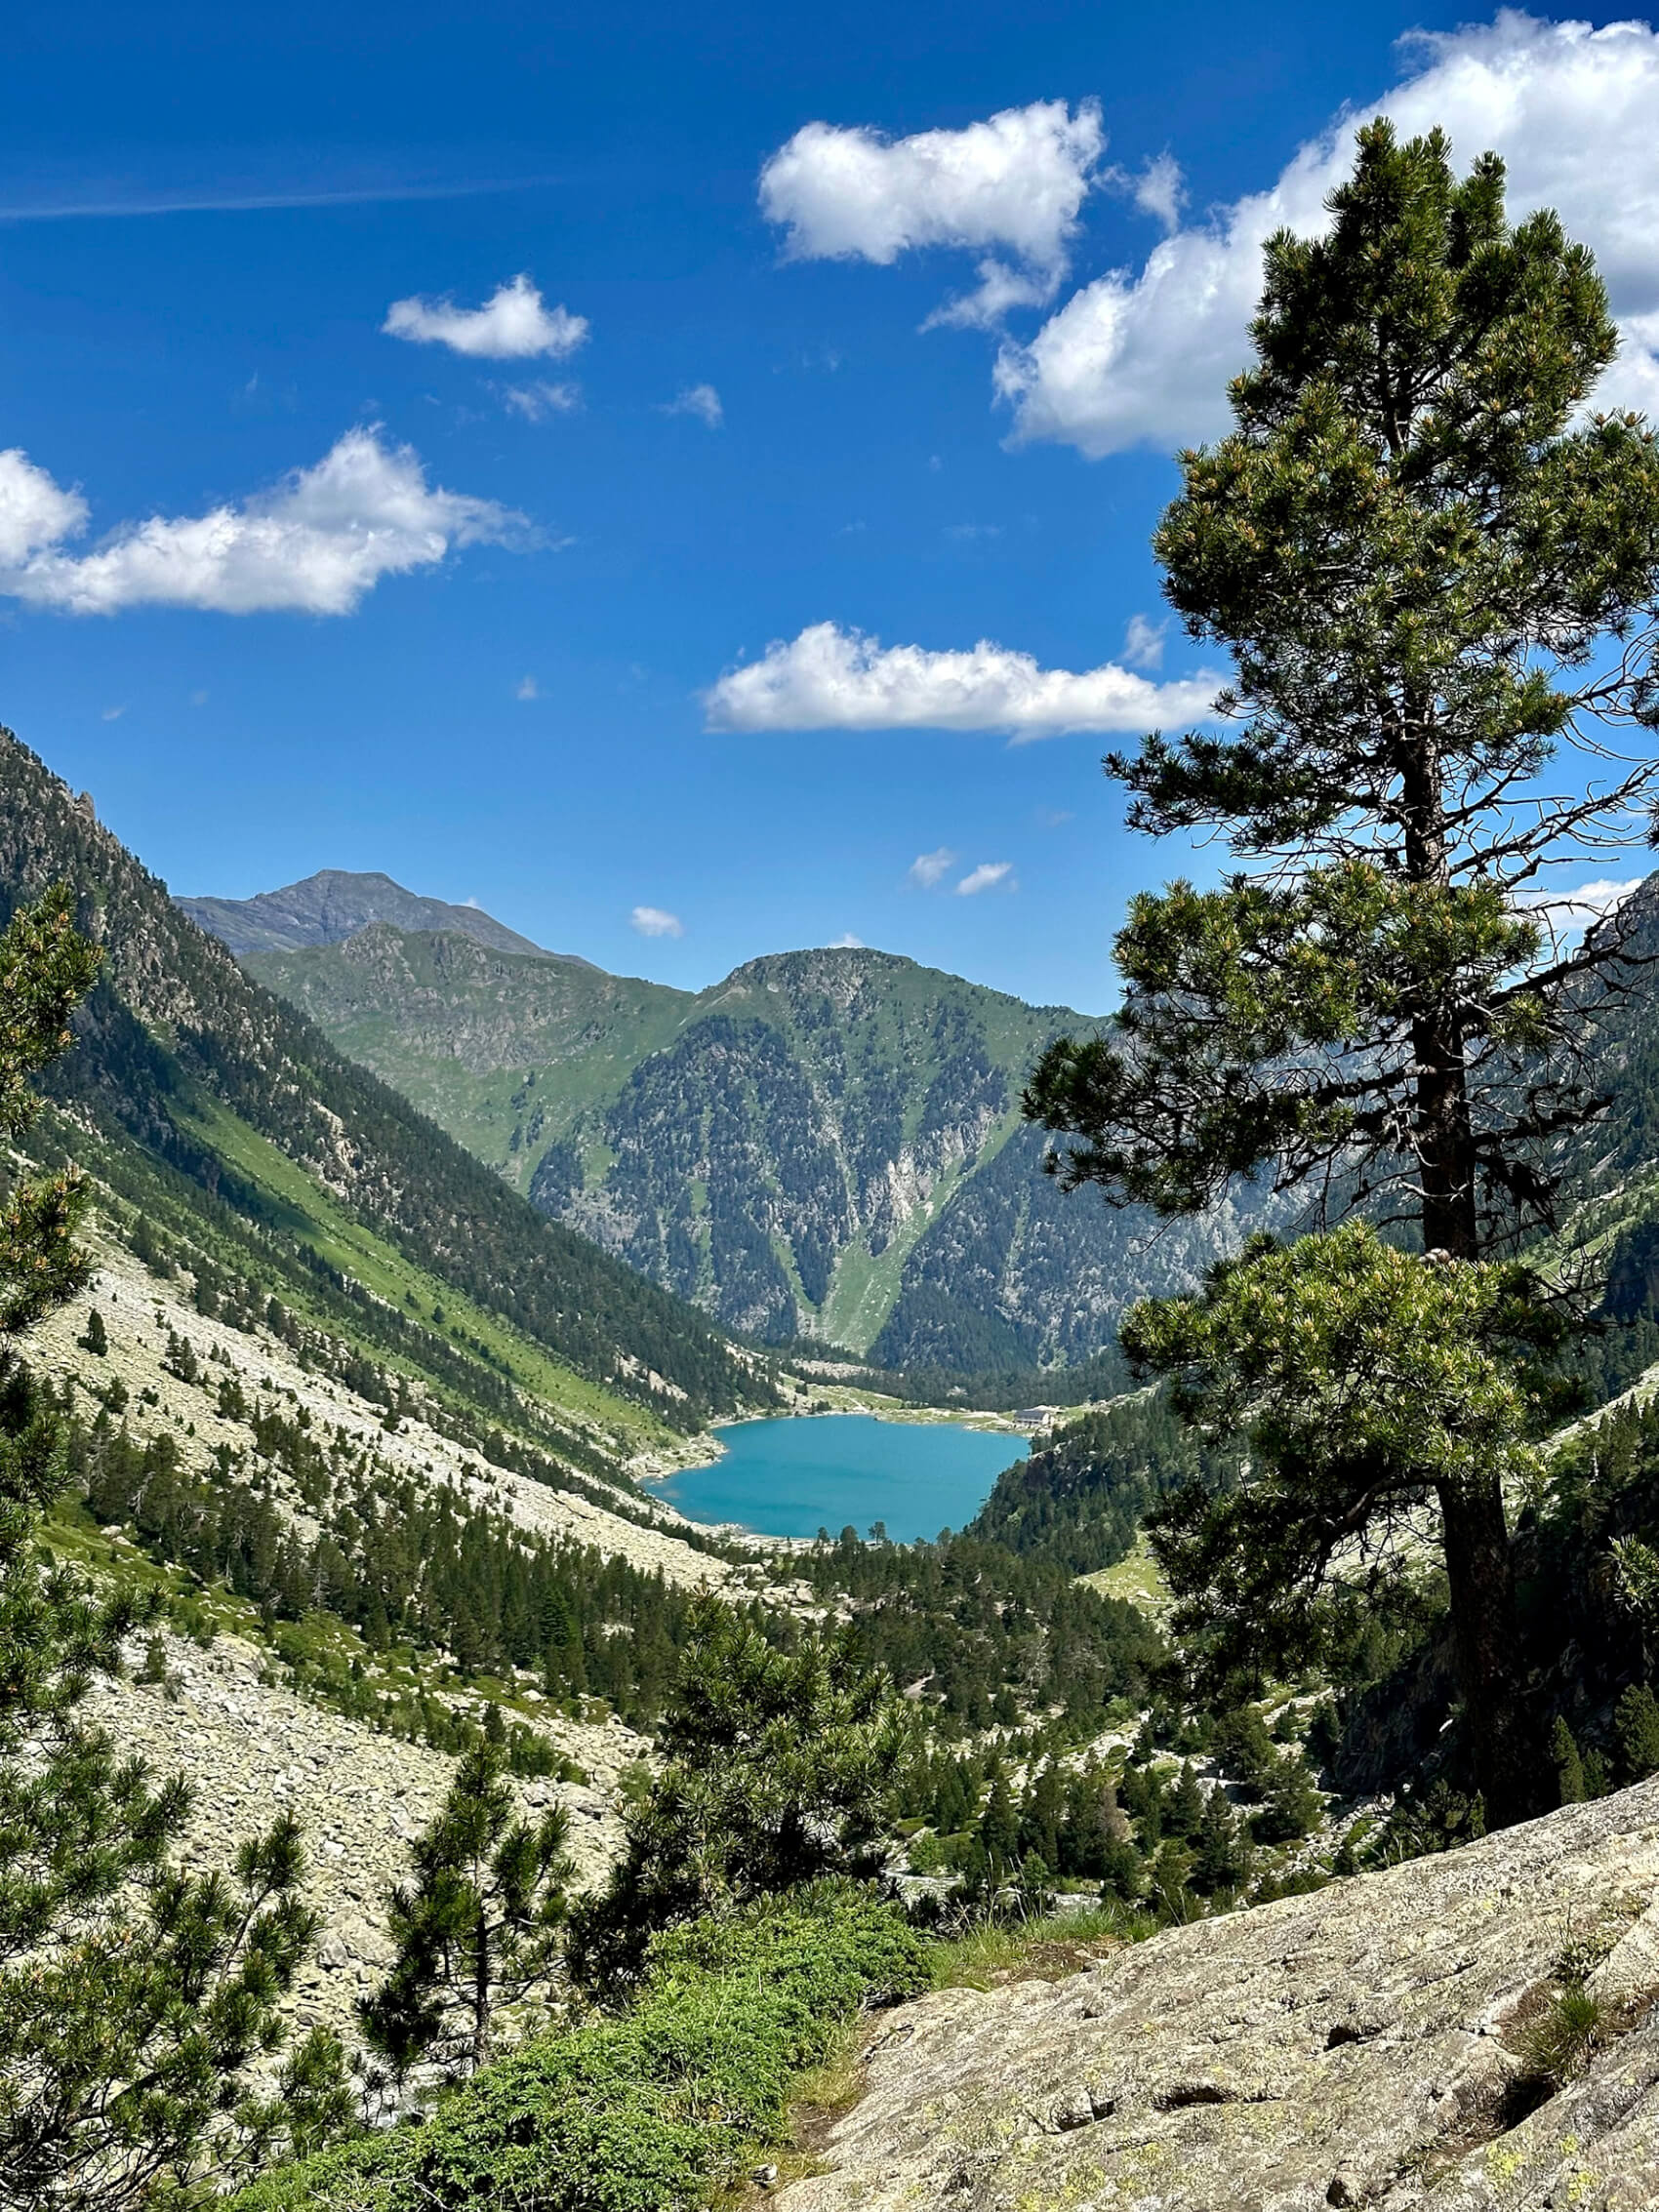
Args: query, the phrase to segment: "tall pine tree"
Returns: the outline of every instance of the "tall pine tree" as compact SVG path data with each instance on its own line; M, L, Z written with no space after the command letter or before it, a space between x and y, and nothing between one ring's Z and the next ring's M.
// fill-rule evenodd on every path
M1618 971L1616 925L1578 941L1533 899L1546 870L1639 833L1655 770L1619 760L1624 729L1655 720L1652 598L1659 583L1659 452L1640 419L1582 411L1618 340L1592 259L1548 211L1508 222L1502 163L1487 154L1460 181L1441 133L1404 143L1380 120L1360 131L1355 173L1332 196L1326 235L1270 239L1251 367L1231 386L1235 428L1214 448L1183 454L1184 487L1155 533L1168 596L1193 636L1225 645L1234 660L1221 735L1153 736L1107 766L1127 784L1135 827L1221 839L1240 865L1213 891L1182 883L1135 899L1115 947L1127 998L1113 1035L1053 1045L1029 1086L1028 1111L1072 1142L1054 1162L1062 1178L1171 1215L1202 1210L1236 1177L1264 1175L1327 1216L1360 1205L1415 1229L1424 1250L1468 1265L1551 1214L1561 1136L1600 1110L1575 1048L1586 988ZM1530 1808L1537 1773L1517 1720L1511 1552L1499 1472L1496 1468L1435 1483L1479 1777L1494 1823Z

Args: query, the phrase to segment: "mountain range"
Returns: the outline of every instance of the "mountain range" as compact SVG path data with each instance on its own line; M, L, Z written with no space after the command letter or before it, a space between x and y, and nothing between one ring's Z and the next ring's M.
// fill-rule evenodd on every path
M1041 1171L1043 1138L1020 1118L1020 1088L1036 1055L1057 1033L1094 1030L1099 1020L1061 1006L1040 1007L876 949L831 948L766 955L696 994L537 950L470 907L435 929L394 919L426 905L384 878L327 874L252 901L193 900L187 909L239 953L247 972L311 1019L341 1051L379 1074L538 1206L740 1334L775 1345L812 1338L890 1368L1014 1369L1083 1362L1110 1346L1126 1300L1185 1284L1234 1227L1230 1219L1159 1227L1082 1193L1068 1199ZM304 944L264 944L274 916L310 916Z
M701 1314L543 1213L240 967L97 820L89 797L78 797L9 733L0 733L0 919L55 882L69 883L105 956L101 980L78 1016L76 1043L48 1081L55 1107L39 1136L89 1168L110 1219L177 1253L195 1275L244 1285L247 1301L274 1299L382 1370L382 1388L424 1392L480 1433L487 1423L536 1442L557 1468L619 1470L651 1439L701 1428L711 1416L775 1402L765 1366L736 1349Z

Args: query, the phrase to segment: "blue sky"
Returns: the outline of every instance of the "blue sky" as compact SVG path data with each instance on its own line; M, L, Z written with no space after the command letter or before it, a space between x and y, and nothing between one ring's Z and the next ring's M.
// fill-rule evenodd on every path
M326 865L385 869L421 892L480 903L539 941L622 969L700 985L757 952L852 936L1037 998L1098 1009L1113 999L1109 943L1128 893L1185 858L1125 836L1098 757L1120 731L1193 712L1207 667L1162 621L1148 535L1174 484L1173 446L1214 433L1224 378L1239 362L1258 236L1277 219L1314 222L1347 111L1382 101L1410 125L1444 115L1466 159L1489 141L1510 156L1519 205L1550 197L1600 255L1628 339L1615 396L1645 405L1659 383L1659 43L1649 31L1380 7L113 7L66 3L11 25L0 141L0 713L179 891L248 895Z

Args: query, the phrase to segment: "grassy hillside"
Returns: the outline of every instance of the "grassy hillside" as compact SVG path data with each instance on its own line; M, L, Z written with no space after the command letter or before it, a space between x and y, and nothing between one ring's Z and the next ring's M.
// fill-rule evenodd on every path
M325 1285L382 1335L417 1315L440 1355L617 1432L695 1428L711 1415L770 1399L770 1384L693 1312L569 1230L545 1219L394 1092L344 1058L307 1021L247 978L219 944L197 930L143 868L32 754L8 734L0 739L0 905L7 909L60 878L72 884L106 953L104 973L78 1025L77 1044L53 1074L55 1099L102 1147L102 1171L138 1203L192 1213L205 1235L256 1241L270 1265Z

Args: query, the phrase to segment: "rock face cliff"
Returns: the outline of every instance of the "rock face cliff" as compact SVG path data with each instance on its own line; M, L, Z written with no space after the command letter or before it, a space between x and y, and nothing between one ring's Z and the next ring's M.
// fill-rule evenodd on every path
M935 2205L978 2212L1315 2212L1330 2206L1399 2212L1626 2212L1659 2205L1659 1780L1500 1834L1462 1851L1332 1885L1314 1895L1170 1931L1064 1982L933 1995L881 2019L866 2057L867 2093L830 2135L823 2172L781 2192L787 2212L916 2212ZM1568 1966L1587 1977L1597 2022L1588 2058L1558 2086L1539 2073L1537 2052Z

